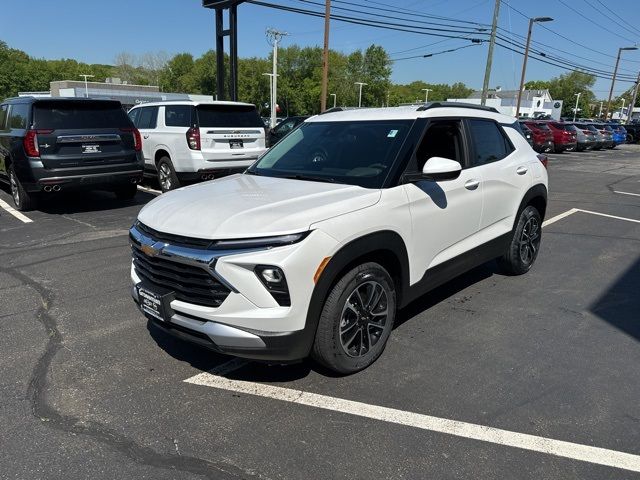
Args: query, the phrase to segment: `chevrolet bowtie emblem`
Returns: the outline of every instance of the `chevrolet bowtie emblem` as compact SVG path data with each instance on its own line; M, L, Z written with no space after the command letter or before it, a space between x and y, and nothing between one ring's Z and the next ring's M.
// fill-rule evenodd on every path
M142 244L140 248L142 252L146 255L150 257L154 257L160 254L161 253L161 249L160 248L156 248L154 245Z

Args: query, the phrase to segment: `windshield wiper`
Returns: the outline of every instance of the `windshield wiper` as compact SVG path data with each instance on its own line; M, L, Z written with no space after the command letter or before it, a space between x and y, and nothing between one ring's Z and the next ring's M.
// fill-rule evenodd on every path
M299 174L293 174L289 175L286 175L281 178L303 180L320 182L331 183L336 183L335 178L318 176Z

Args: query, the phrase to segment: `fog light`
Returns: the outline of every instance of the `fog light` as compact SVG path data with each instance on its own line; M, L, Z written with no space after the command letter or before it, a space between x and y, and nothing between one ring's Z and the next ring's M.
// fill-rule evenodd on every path
M272 268L267 268L262 270L261 274L264 280L271 284L277 284L281 283L284 277L282 272L280 269Z
M291 305L288 287L284 273L279 267L264 265L257 265L254 270L255 274L259 278L261 282L280 306L289 306Z

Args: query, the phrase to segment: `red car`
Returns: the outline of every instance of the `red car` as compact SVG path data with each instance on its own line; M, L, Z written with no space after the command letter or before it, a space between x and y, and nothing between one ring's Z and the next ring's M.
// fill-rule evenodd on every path
M555 147L555 152L558 153L565 151L575 151L577 147L577 134L569 125L562 122L549 121L544 123L552 130Z
M528 127L532 132L533 136L533 147L535 151L548 153L554 151L554 139L552 131L550 129L546 124L532 121L524 121L524 125Z

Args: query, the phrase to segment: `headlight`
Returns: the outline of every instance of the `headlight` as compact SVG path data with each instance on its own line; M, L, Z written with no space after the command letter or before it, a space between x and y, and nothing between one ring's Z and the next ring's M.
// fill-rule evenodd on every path
M309 232L302 232L302 233L283 235L279 236L242 239L230 240L222 240L213 242L210 248L217 249L236 249L259 248L271 248L293 244L299 242L307 236Z

